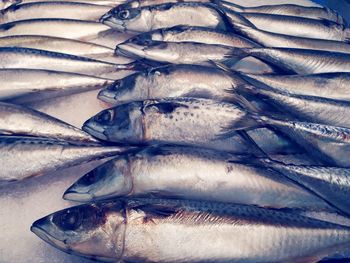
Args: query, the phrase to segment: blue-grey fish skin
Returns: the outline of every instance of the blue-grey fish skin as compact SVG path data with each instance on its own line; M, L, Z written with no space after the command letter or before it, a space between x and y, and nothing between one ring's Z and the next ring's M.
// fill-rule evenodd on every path
M318 261L325 257L339 252L346 251L350 241L350 228L293 214L247 206L210 202L202 202L185 200L149 199L122 199L107 202L87 204L62 210L34 222L30 230L53 246L69 253L108 262L122 261L133 262L233 262L295 262L309 260Z

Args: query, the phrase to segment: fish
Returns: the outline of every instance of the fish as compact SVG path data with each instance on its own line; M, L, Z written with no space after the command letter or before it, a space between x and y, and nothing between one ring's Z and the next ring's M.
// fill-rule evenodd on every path
M12 5L18 4L21 3L21 0L1 0L0 3L0 10L4 10L11 6Z
M84 143L76 143L59 140L36 137L10 136L0 136L0 163L2 168L0 172L0 181L2 185L30 178L39 176L65 168L96 160L114 156L129 149L127 147L109 146L102 146L94 144Z
M144 8L119 8L117 7L111 10L101 17L100 21L104 24L121 31L136 32L140 33L162 28L171 27L178 25L198 26L228 31L231 27L230 21L222 11L215 5L194 2L192 3L169 3L160 5L143 7Z
M69 95L75 93L82 92L105 87L113 83L115 80L79 74L56 71L29 69L0 69L0 100L11 100L12 102L21 104L59 96Z
M228 2L229 1L220 1L221 5L234 11L241 13L258 13L276 15L293 16L297 17L310 18L318 20L326 20L334 22L340 24L346 24L345 19L334 10L326 7L309 6L309 7L299 5L295 4L287 4L265 5L251 7L247 7L241 6L237 4L232 1Z
M64 53L77 56L82 56L93 59L97 59L108 62L115 63L129 63L132 61L123 57L114 55L114 49L104 46L78 40L73 40L64 38L44 36L39 36L21 35L19 36L14 36L4 37L0 38L0 47L20 47L31 48L55 52Z
M208 98L226 101L236 101L236 95L229 91L239 85L247 84L247 82L234 72L227 72L217 67L212 67L196 65L180 65L173 64L155 68L148 71L141 71L130 75L122 79L119 79L99 92L98 98L104 101L115 105L129 102L137 100L169 98L172 97L187 97Z
M350 128L350 102L313 96L308 96L279 91L267 88L255 87L251 85L239 86L239 90L235 91L242 95L248 94L251 95L259 95L270 100L267 102L276 107L271 110L270 108L270 114L275 114L276 108L280 111L285 114L284 119L287 117L292 119L307 122L316 123L346 128ZM242 122L242 128L244 129L248 127Z
M242 74L241 78L256 86L261 86L265 87L268 86L278 90L296 94L311 96L316 96L326 98L348 101L350 101L350 73L337 72L335 73L327 73L303 75L268 75L246 74Z
M318 196L329 203L333 206L338 209L339 212L349 215L350 211L350 205L348 197L350 191L349 187L350 183L349 177L350 173L350 168L316 166L308 166L286 165L276 162L270 162L269 167L273 167L273 169L282 173L288 178L289 178Z
M151 196L158 199L163 197L224 202L274 208L313 209L327 209L327 205L310 194L284 178L278 173L250 164L248 160L255 157L245 157L206 150L181 147L150 147L137 152L121 155L99 166L82 177L65 191L63 198L70 201L87 202L122 197Z
M320 160L325 165L350 168L350 162L347 154L350 150L350 129L346 128L309 122L305 122L285 119L261 115L255 115L254 118L263 125L268 125L273 128L278 129L288 134L302 147L312 156L314 156Z
M16 47L0 47L0 68L3 69L28 68L36 69L53 70L74 73L89 74L95 76L112 75L122 70L133 70L136 65L135 63L123 64L117 64L91 59L84 57L70 55L62 53L41 50L28 48Z
M141 36L136 36L123 43L117 45L115 51L117 55L122 55L130 58L137 59L141 58L158 62L178 64L187 64L210 65L210 61L213 61L227 63L233 63L239 60L241 58L235 55L232 47L221 45L214 45L191 42L170 42L154 41L145 39Z
M250 122L244 118L247 117L246 111L237 104L216 101L208 99L188 98L174 98L168 99L137 101L119 105L103 111L86 121L83 126L83 130L97 138L106 141L133 144L157 144L162 143L169 144L197 146L225 151L240 153L246 153L250 145L234 132L232 133L229 127L237 122L242 123L244 119L245 125L249 126Z
M63 251L88 258L110 262L124 261L131 262L252 262L316 262L327 256L347 250L350 238L350 231L349 227L318 220L295 214L249 206L210 202L204 202L184 200L156 199L121 200L117 199L109 202L86 204L65 209L49 215L34 222L31 227L31 231L46 242Z
M262 30L249 26L244 25L237 23L233 27L244 36L266 47L296 48L302 49L319 50L339 52L350 53L350 45L346 42L330 40L320 39L316 39L286 35L278 34Z
M78 3L83 3L99 5L109 6L114 7L114 6L122 4L126 2L125 0L69 0L69 2ZM33 3L42 2L42 0L20 0L20 3L25 4L29 3ZM57 0L45 0L45 2L57 2Z
M86 21L70 19L63 19L51 18L49 19L35 19L16 21L0 25L0 37L19 35L32 35L47 36L67 38L71 39L82 40L95 37L100 33L104 32L110 29L109 27L100 23L92 21Z
M40 2L19 4L13 5L0 13L0 23L3 24L12 22L16 21L33 19L48 18L52 18L75 19L89 21L98 21L100 17L112 8L109 6L97 5L93 4L81 3L58 1L54 2L52 1L50 2Z
M5 135L11 135L28 136L52 138L57 140L61 140L77 142L86 142L97 143L98 141L88 134L77 128L47 114L22 106L4 102L0 102L0 115L2 116L2 120L0 124L0 134Z
M252 49L244 48L233 48L231 56L240 57L252 56L281 69L283 72L291 74L301 74L299 75L308 74L331 73L338 72L350 72L350 54L339 52L334 52L317 50L313 50L293 48L250 48Z
M309 38L321 39L334 40L340 41L349 42L350 38L350 30L347 26L336 23L331 21L325 20L318 20L314 19L297 17L281 15L274 15L258 13L241 13L241 15L259 29L275 33Z
M170 28L166 28L154 30L150 32L143 33L139 35L140 38L154 41L173 42L194 42L208 44L212 44L229 46L234 47L239 47L248 48L257 47L261 46L246 38L244 38L236 34L218 30L202 27L185 26L181 26L175 26Z

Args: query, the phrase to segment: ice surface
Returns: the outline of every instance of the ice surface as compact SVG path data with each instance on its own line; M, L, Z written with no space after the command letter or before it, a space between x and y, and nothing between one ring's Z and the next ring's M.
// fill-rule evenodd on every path
M33 178L23 182L10 185L0 188L0 231L1 235L0 244L0 263L87 263L95 262L89 260L66 254L46 244L30 231L30 227L33 221L55 211L59 210L72 205L73 203L62 200L62 194L75 180L100 163L100 161L85 165L64 170L37 178ZM87 119L108 106L108 105L96 99L97 91L86 92L86 93L42 101L31 106L79 127ZM249 6L273 3L299 3L307 5L313 4L311 1L303 0L294 1L286 0L243 0L236 3ZM332 217L334 221L338 219Z

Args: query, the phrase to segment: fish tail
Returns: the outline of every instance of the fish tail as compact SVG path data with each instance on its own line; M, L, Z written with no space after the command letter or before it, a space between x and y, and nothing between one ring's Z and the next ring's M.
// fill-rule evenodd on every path
M246 9L245 8L237 4L227 1L221 0L223 1L219 1L217 4L234 11L237 12L242 12Z
M241 59L246 57L249 56L249 53L247 49L243 48L233 48L224 56L228 59L234 58L235 59Z

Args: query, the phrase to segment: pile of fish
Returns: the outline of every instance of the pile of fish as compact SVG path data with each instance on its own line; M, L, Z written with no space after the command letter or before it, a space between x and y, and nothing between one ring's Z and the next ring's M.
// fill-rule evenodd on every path
M63 198L83 204L53 213L33 223L31 230L42 239L58 249L80 256L110 262L314 262L350 251L350 227L306 216L307 212L335 213L346 217L350 214L350 29L344 18L328 8L286 4L244 7L231 0L66 0L0 0L0 135L0 182L8 187L15 182L106 157L106 162L86 174L65 191ZM107 108L84 123L82 130L53 117L28 107L30 102L99 89L98 100L106 102Z

